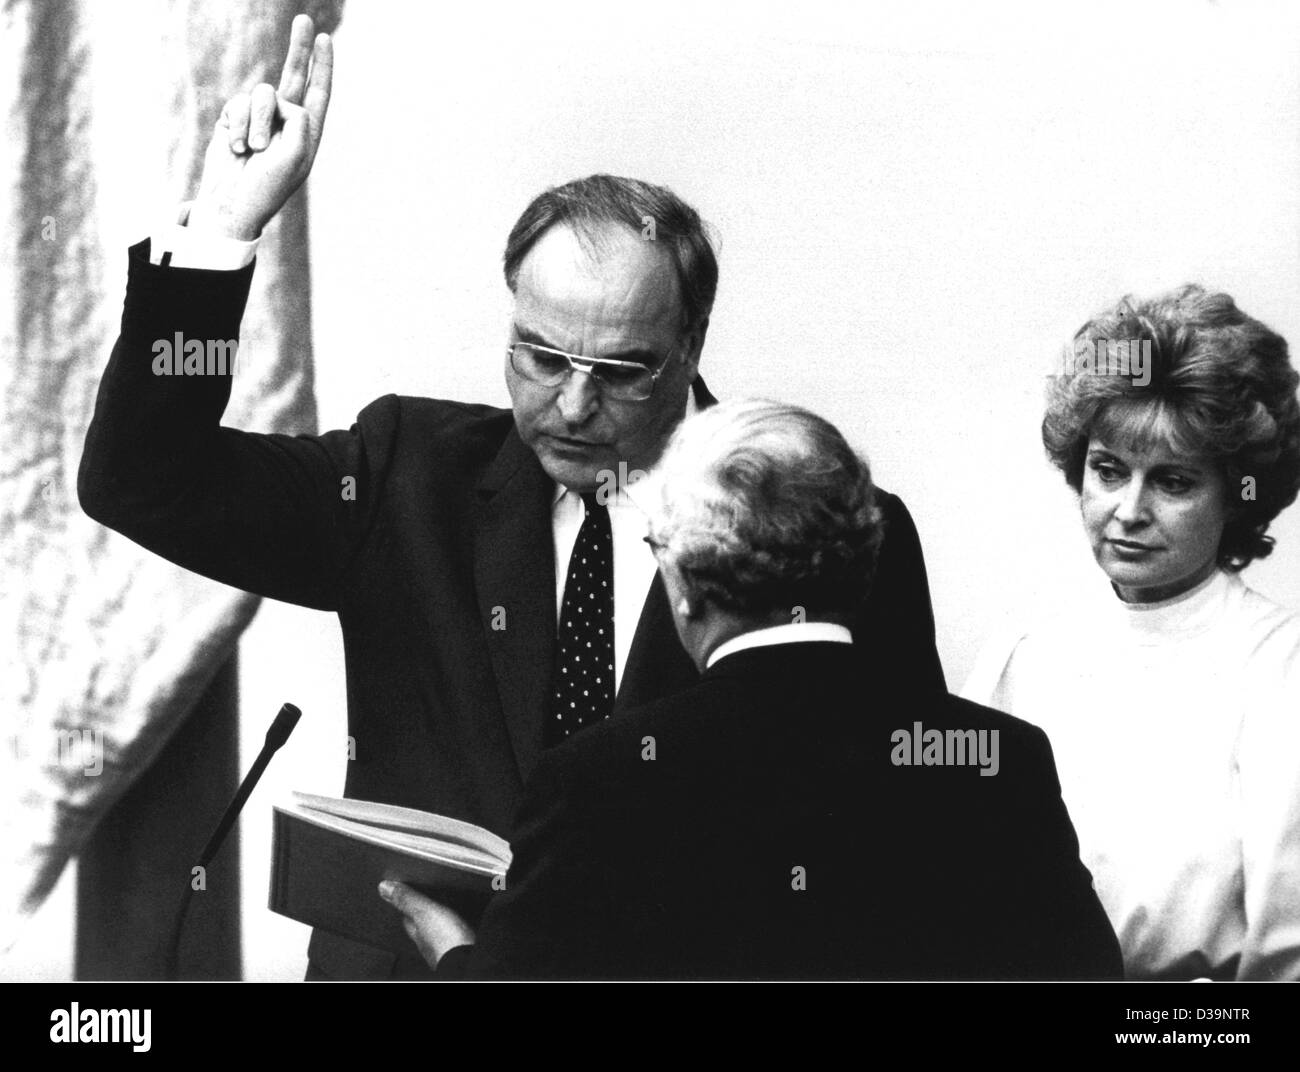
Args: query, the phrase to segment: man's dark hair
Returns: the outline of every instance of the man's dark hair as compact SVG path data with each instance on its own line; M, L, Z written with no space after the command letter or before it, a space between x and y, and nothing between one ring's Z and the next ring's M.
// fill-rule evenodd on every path
M599 174L547 189L528 205L510 232L503 258L505 281L513 294L522 260L545 231L558 224L568 224L587 248L594 250L600 243L602 228L611 224L622 225L668 249L679 281L685 330L708 321L716 292L718 273L716 255L705 224L697 212L668 189L635 179Z

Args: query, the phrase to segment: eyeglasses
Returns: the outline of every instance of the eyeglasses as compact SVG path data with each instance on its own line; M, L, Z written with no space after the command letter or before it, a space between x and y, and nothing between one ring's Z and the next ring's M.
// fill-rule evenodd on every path
M580 356L532 343L519 341L512 344L507 348L512 368L522 377L541 386L554 387L566 381L572 372L581 372L595 380L604 396L618 401L642 401L650 398L667 359L658 368L652 369L640 363Z

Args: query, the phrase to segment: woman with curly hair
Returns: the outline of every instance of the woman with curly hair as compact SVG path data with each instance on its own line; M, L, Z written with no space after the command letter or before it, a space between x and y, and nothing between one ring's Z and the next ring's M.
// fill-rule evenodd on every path
M1294 979L1300 976L1300 616L1269 601L1242 581L1240 570L1273 550L1267 527L1300 490L1300 381L1282 337L1239 310L1230 296L1192 285L1145 302L1127 298L1076 333L1074 362L1053 383L1041 433L1048 455L1078 495L1083 525L1097 562L1109 582L1050 623L983 652L963 695L1036 723L1049 733L1084 859L1119 939L1128 978Z

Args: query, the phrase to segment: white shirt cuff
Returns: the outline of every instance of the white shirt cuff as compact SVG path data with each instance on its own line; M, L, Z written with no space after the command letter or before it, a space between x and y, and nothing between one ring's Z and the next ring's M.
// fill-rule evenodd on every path
M156 265L162 264L165 255L170 252L169 267L231 271L240 269L253 262L260 239L242 241L209 231L195 229L185 226L193 202L185 202L180 207L175 222L161 222L151 234L150 261Z

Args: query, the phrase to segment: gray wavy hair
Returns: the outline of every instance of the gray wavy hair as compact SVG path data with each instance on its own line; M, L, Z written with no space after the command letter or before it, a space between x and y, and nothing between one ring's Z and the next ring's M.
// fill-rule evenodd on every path
M671 559L693 591L734 614L762 615L802 606L808 613L849 611L868 595L883 532L868 464L830 423L804 408L766 400L740 400L717 404L685 420L673 435L655 471L648 507L651 540Z

